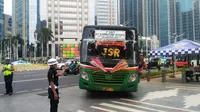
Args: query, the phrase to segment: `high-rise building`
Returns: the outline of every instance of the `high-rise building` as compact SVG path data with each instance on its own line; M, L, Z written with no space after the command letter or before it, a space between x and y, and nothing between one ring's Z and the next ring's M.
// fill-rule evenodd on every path
M12 3L12 9L13 7L12 16L12 34L15 35L20 35L21 38L24 39L24 43L28 43L29 44L33 43L34 44L36 43L35 34L36 28L40 26L41 24L41 20L46 20L46 14L47 16L46 9L47 5L46 0L13 0ZM24 52L23 57L26 57L27 55L27 44L24 44L23 50Z
M0 0L0 40L4 38L4 27L3 23L5 22L3 22L4 18L4 13L3 15L4 9L4 0Z
M90 25L94 24L94 0L48 0L48 5L47 3L48 9L47 7L48 11L47 18L48 18L47 25L49 29L50 27L52 31L55 39L55 42L50 42L48 43L52 45L52 57L54 57L59 53L55 52L55 47L53 46L57 46L56 48L58 49L60 44L73 43L77 43L80 41L82 34L83 27L86 25Z
M6 35L7 34L12 35L12 16L5 14L4 15L4 34Z
M194 17L194 21L195 35L195 41L199 42L200 44L200 1L198 0L193 0L193 12L194 16L192 17Z
M95 3L95 24L98 25L116 25L120 24L118 22L120 18L119 17L120 12L119 11L119 0L96 0Z
M128 26L132 26L136 28L141 36L150 36L154 35L159 36L159 0L120 0L120 23L123 25Z
M176 20L177 28L176 26L177 30L176 29L178 35L183 34L183 36L179 38L177 38L177 40L184 39L194 40L195 42L195 28L194 23L193 8L193 1L191 0L192 1L184 0L176 0L177 7L175 8L177 9L176 14L177 22Z
M187 39L200 42L200 9L200 5L199 0L160 0L160 34L161 46L167 45L172 43L183 39Z

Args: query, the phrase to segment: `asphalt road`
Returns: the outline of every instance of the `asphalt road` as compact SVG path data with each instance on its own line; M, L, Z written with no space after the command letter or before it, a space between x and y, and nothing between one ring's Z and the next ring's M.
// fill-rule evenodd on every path
M21 72L16 72L14 73L13 84L13 92L16 93L30 92L35 91L46 90L48 86L47 75L47 70L39 70L39 71ZM63 87L71 85L74 85L78 83L78 76L70 75L68 76L63 76L59 78L59 87ZM0 79L0 94L3 94L5 91L5 86L3 74L1 72Z
M129 93L111 92L112 93L106 92L94 92L90 93L84 90L79 90L78 86L66 88L61 91L61 98L59 106L59 108L64 111L60 111L63 112L199 112L200 108L200 86L198 85L186 85L170 83L157 83L151 82L141 81L138 92ZM71 102L69 103L66 102Z

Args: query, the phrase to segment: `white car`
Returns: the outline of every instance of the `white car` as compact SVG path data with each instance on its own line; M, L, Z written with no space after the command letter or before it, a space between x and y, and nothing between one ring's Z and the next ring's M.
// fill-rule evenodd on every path
M62 70L62 67L64 67L65 63L58 63L57 66L58 69Z
M58 63L57 65L58 69L62 70L62 68L65 64L66 66L70 65L70 64L72 60L68 60L64 63Z

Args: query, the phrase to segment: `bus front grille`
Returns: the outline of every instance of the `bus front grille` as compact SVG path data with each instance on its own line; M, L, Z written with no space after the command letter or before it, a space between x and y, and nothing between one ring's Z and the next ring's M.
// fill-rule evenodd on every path
M92 75L93 82L98 83L113 84L123 84L124 80L126 76L126 74L120 73L114 73L114 74L99 72L94 72Z

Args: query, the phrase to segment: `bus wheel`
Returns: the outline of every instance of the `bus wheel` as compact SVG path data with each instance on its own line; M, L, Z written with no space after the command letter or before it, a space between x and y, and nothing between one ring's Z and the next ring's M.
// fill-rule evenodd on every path
M94 92L96 92L92 90L88 90L86 91L90 93Z

